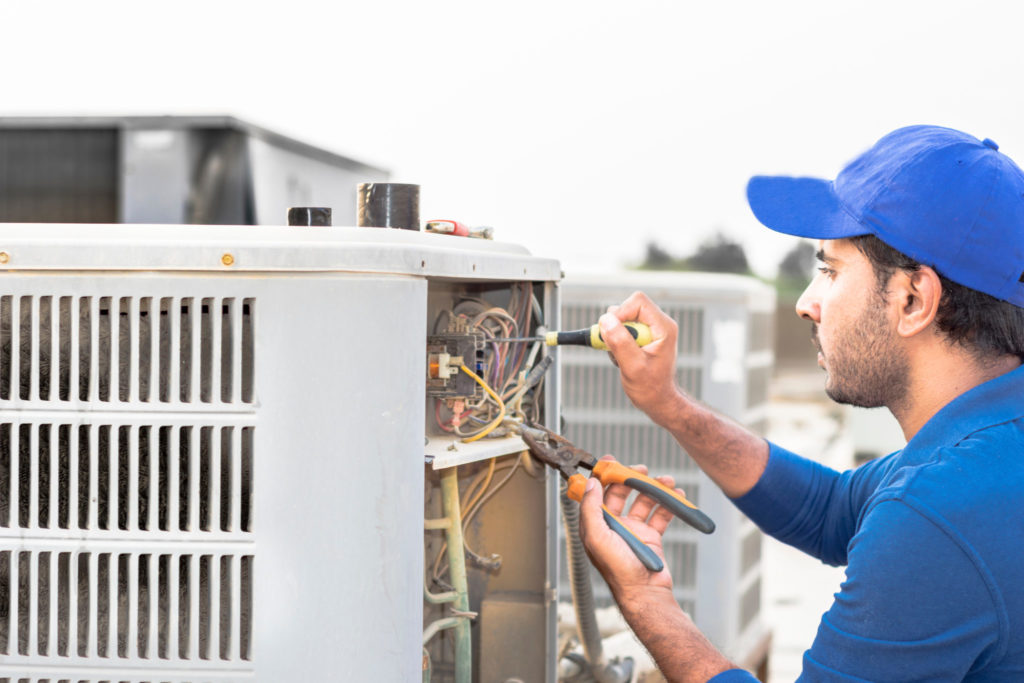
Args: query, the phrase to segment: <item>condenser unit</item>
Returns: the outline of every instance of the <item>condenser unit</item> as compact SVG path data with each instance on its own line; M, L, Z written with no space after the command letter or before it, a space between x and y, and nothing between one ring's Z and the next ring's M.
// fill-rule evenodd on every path
M359 182L385 182L388 172L229 116L112 116L108 117L0 117L0 222L57 223L278 224L291 206L332 206L335 216L356 216L356 197L352 189Z
M502 355L465 338L489 333L485 311L505 310L524 327L558 324L558 264L507 244L395 230L342 228L5 224L0 230L0 679L15 681L419 681L429 669L434 681L463 680L467 665L475 680L554 681L557 481L521 460L522 442L496 418L484 395L461 389L440 399L427 385L441 374L474 372L486 385L540 361L544 354ZM557 373L552 370L517 406L544 423L557 424ZM443 545L457 536L481 561L469 562L460 581ZM442 362L427 347L450 339L455 346ZM450 492L473 517L452 521ZM509 378L508 397L518 391L520 376ZM451 598L461 580L465 603ZM454 642L461 626L471 639Z
M669 526L663 545L668 567L673 574L676 599L717 647L739 664L753 670L764 670L771 635L761 621L761 532L732 505L663 428L658 427L633 406L622 391L617 369L600 354L577 348L563 348L560 353L563 375L561 403L565 435L577 444L598 454L611 453L626 463L646 463L653 474L672 474L680 488L716 521L717 531L706 536L676 520ZM763 435L767 425L768 385L773 365L774 290L751 278L723 274L635 272L601 276L569 275L561 286L562 323L567 330L591 325L610 305L622 303L633 291L642 290L679 324L676 383L693 397ZM598 605L613 605L612 595L596 571L592 571L595 599ZM561 582L562 600L569 600L567 576Z

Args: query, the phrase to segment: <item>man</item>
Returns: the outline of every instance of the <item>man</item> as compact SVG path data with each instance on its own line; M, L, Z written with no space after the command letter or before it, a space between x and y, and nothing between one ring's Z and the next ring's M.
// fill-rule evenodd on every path
M869 407L886 406L898 420L908 441L905 449L841 474L762 440L690 399L674 385L676 324L639 292L601 317L602 332L619 366L624 389L635 405L672 433L695 461L762 530L833 565L847 564L846 578L805 657L801 681L1024 681L1024 367L1024 173L992 143L944 128L918 126L894 131L844 169L833 182L808 178L754 177L748 187L748 201L759 220L774 230L819 240L821 269L797 303L797 314L811 322L828 395L838 402ZM627 620L670 681L752 681L712 647L674 601L669 572L649 573L602 520L602 499L614 514L623 512L627 490L590 480L582 505L581 533L589 555L606 579ZM624 519L634 532L657 550L670 516L639 496ZM656 340L641 349L619 322L634 319L649 324Z

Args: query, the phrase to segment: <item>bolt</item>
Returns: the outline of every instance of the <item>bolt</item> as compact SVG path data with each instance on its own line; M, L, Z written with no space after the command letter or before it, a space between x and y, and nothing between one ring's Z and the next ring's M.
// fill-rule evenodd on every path
M222 264L229 267L233 265L235 261L234 256L230 253L224 253L221 259Z

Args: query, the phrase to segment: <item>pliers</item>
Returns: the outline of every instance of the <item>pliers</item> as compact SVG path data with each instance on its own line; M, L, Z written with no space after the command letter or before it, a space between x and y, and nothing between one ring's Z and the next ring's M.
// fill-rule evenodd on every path
M716 529L714 522L681 494L654 479L612 460L599 460L590 453L573 445L570 441L541 426L521 425L517 429L533 455L543 462L557 470L568 483L568 497L578 502L582 501L587 478L576 470L578 466L588 469L606 486L614 483L623 484L653 499L676 516L703 533L710 534ZM660 558L615 516L602 505L605 522L626 542L646 568L654 572L661 571L664 565Z

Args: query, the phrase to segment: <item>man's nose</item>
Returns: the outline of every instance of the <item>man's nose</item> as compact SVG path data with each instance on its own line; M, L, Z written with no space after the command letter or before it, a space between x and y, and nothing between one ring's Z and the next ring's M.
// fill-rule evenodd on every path
M816 293L816 285L820 276L816 276L807 287L798 299L795 308L797 315L802 318L816 323L820 323L820 298Z

